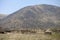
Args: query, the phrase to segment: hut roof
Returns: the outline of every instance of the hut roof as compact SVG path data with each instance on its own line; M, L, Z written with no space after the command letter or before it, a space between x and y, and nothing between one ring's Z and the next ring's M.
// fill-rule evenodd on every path
M51 29L47 29L45 32L52 32Z

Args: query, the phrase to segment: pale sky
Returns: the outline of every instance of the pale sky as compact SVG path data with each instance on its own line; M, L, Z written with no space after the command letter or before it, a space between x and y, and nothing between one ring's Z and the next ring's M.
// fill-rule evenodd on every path
M24 7L32 5L37 5L44 4L48 4L53 5L60 6L60 0L0 0L0 14L10 14Z

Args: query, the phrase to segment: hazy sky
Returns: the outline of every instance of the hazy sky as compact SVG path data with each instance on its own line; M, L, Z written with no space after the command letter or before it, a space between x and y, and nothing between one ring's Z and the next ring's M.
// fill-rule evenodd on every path
M26 6L34 5L41 4L48 4L53 5L60 6L60 0L0 0L0 14L10 14Z

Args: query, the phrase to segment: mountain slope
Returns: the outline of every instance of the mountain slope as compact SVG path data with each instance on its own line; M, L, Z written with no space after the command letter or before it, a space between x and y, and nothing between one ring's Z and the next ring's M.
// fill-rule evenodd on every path
M41 4L43 5L37 5L25 7L17 11L3 19L0 24L1 26L1 27L5 28L18 29L22 29L20 28L24 29L28 29L29 28L33 29L37 28L35 29L41 28L45 28L56 27L60 27L60 7L55 6L51 5Z
M0 19L4 18L5 17L7 16L3 14L0 14Z

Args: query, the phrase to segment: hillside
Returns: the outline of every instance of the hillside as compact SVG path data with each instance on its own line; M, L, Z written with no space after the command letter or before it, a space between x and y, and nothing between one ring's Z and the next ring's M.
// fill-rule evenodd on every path
M29 29L27 28L32 29L37 29L44 28L44 29L48 28L55 27L59 28L60 26L60 7L55 6L51 5L44 4L40 5L37 5L25 7L11 14L3 19L2 18L1 24L0 22L1 27L5 28L14 29Z
M3 14L0 14L0 19L4 18L5 17L7 16Z

